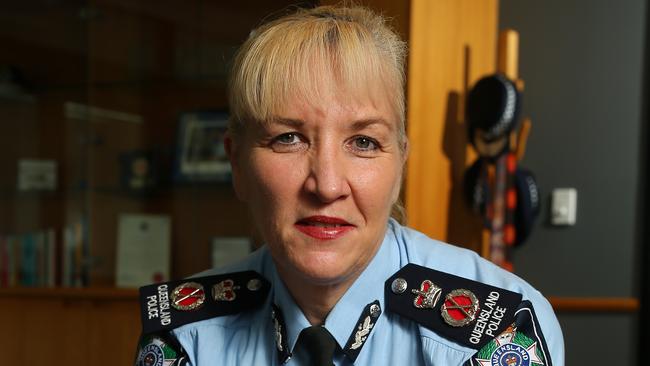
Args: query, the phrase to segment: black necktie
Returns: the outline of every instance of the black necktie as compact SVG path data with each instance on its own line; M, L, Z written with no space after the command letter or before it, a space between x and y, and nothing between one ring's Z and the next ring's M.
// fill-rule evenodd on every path
M336 342L330 333L323 326L312 326L302 330L298 339L298 345L304 350L308 357L310 366L333 366L333 356L336 346Z

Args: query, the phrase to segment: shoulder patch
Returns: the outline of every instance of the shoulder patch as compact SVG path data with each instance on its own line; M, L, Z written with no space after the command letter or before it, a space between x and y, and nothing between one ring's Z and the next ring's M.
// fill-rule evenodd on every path
M188 360L186 355L182 348L174 338L168 334L159 334L155 335L150 335L141 337L138 347L138 351L136 355L135 366L182 366L187 365Z
M528 301L523 301L515 313L515 319L503 332L489 342L482 348L469 360L463 365L468 366L520 366L524 365L531 366L552 366L552 362L550 356L545 340L533 309L532 304Z
M233 273L194 278L140 287L141 318L143 327L142 331L144 335L162 331L168 331L186 324L215 317L233 314L253 309L263 304L270 290L270 283L255 271L245 271Z
M388 311L393 312L412 320L446 338L470 348L480 349L502 332L512 323L516 310L522 299L521 294L413 264L408 264L388 279L385 285L385 295Z

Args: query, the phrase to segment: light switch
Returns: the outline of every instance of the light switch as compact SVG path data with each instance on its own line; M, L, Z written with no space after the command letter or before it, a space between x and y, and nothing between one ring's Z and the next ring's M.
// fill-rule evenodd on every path
M552 191L551 218L550 220L552 225L575 225L576 221L577 205L577 190L574 188L557 188Z

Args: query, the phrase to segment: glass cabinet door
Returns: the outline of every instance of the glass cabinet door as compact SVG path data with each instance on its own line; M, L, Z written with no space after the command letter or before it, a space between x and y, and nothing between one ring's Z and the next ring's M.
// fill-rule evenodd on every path
M119 263L139 254L127 249L142 244L143 236L131 233L127 224L135 219L143 220L134 230L150 230L150 246L167 252L168 272L155 272L148 282L184 277L210 267L214 238L248 238L257 243L244 206L236 199L227 173L218 162L224 158L218 142L228 110L226 94L227 74L233 54L252 29L271 13L284 11L297 1L176 1L157 3L114 0L52 1L33 0L0 4L0 37L7 52L0 53L0 278L0 286L115 286ZM198 152L191 162L198 170L187 174L182 163L188 151Z

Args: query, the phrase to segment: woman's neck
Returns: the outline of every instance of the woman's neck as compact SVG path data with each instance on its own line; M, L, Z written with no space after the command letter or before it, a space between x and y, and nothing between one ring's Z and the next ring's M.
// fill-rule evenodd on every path
M320 325L324 324L326 318L329 313L352 284L355 279L350 279L334 284L326 284L322 285L318 284L308 283L298 276L284 275L280 274L284 283L297 305L303 312L305 316L311 325Z

